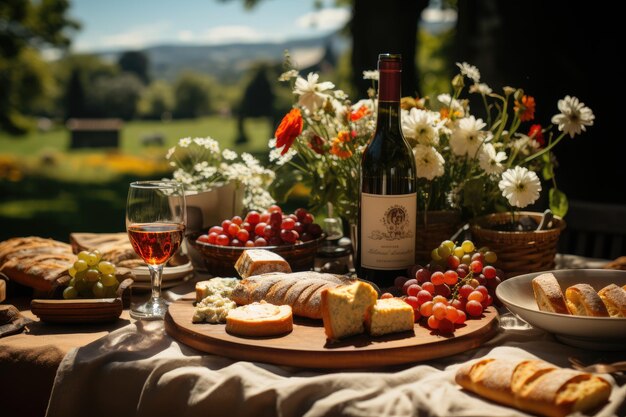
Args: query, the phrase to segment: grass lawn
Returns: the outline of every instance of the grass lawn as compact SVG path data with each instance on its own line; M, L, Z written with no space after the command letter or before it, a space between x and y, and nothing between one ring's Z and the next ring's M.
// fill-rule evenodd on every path
M250 152L262 160L266 160L268 150L267 143L272 134L271 127L267 121L262 119L253 119L246 121L245 127L249 143L242 145L234 145L238 134L235 119L213 116L194 120L176 120L168 122L148 121L135 121L126 123L121 134L120 150L102 149L69 150L69 132L64 128L57 128L47 132L33 132L23 137L12 137L0 131L0 241L15 236L34 235L68 241L70 232L111 232L124 230L125 201L129 182L136 180L169 177L169 169L165 160L166 150L183 137L212 137L220 142L222 149L227 148L242 152ZM164 146L143 146L141 137L158 133L164 137Z

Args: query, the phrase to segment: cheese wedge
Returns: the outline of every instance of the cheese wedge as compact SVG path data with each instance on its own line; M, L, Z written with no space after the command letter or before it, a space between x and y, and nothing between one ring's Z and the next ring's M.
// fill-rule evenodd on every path
M413 330L414 326L414 315L413 308L403 300L398 298L390 298L386 299L378 299L374 305L370 307L365 319L365 325L368 332L371 336L376 336L405 331Z

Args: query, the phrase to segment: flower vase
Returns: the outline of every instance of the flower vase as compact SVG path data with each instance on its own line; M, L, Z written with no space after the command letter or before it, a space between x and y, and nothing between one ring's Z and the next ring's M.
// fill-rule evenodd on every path
M220 224L223 220L228 219L243 212L243 191L242 187L238 187L232 183L221 185L206 191L186 193L187 220L186 235L202 231L206 232L211 226ZM185 242L184 249L189 256L195 269L203 271L207 269L206 268L202 255L190 245Z
M487 247L495 252L498 258L495 265L503 271L506 278L527 273L554 269L559 237L566 225L565 221L555 215L548 229L527 231L508 231L496 230L497 226L512 222L511 212L491 214L474 219L470 223L470 230L472 238L477 247ZM530 216L538 225L541 221L543 214L538 212L517 212L514 216Z
M461 215L459 211L447 210L432 210L418 213L416 228L416 263L423 264L430 262L432 250L438 247L443 241L451 238L457 230L461 221Z

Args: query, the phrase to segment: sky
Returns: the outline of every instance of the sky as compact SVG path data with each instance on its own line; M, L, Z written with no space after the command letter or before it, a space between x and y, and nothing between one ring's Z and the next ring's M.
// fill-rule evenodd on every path
M71 0L69 15L81 23L82 29L74 34L72 49L79 52L119 49L136 49L159 44L220 44L238 42L263 42L325 35L345 25L350 16L350 8L336 8L332 0L323 1L324 9L314 10L314 0L262 0L252 10L245 10L242 0L232 0L225 2L214 0Z

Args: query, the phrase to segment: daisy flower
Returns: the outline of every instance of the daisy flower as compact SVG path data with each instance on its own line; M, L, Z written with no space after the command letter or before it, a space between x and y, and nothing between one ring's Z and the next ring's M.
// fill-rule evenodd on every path
M300 96L298 103L301 106L311 111L313 111L322 106L327 98L330 97L331 90L335 87L332 82L324 82L318 83L319 75L315 73L309 73L306 80L301 77L296 78L295 86L293 93Z
M363 79L367 80L368 79L378 81L379 79L379 74L378 70L371 70L369 71L363 71Z
M426 146L418 144L414 149L414 153L416 162L416 173L418 177L428 179L426 180L431 180L444 174L444 166L445 162L443 156L436 151L432 146Z
M507 159L507 156L505 152L496 152L495 147L491 143L487 143L483 145L481 153L479 155L479 164L482 169L488 174L499 174L503 171L504 167L501 162Z
M504 196L512 206L520 208L525 207L533 203L537 200L542 189L540 181L537 175L533 172L524 167L517 166L502 173L501 179L498 185Z
M488 137L488 132L482 130L486 125L481 118L477 119L473 116L469 116L469 117L458 120L452 132L450 139L450 146L453 153L460 156L466 155L473 158L482 144Z
M482 95L487 95L492 93L492 90L487 84L483 83L475 83L469 87L469 92L472 93L478 93Z
M584 103L580 102L577 97L570 97L569 95L558 101L558 108L561 113L553 116L551 122L558 125L559 131L569 134L571 138L582 131L586 131L586 126L592 126L594 122L595 116L590 108L586 107Z
M477 67L474 66L467 63L468 62L465 62L461 63L456 63L456 64L459 68L462 75L466 76L476 83L479 83L480 79L480 73Z
M422 145L428 145L433 146L439 144L439 127L437 122L438 114L433 112L413 108L409 111L403 111L401 119L402 131L405 137L412 140Z
M280 81L288 81L292 78L298 77L299 73L297 70L293 69L291 69L281 74L278 79Z

